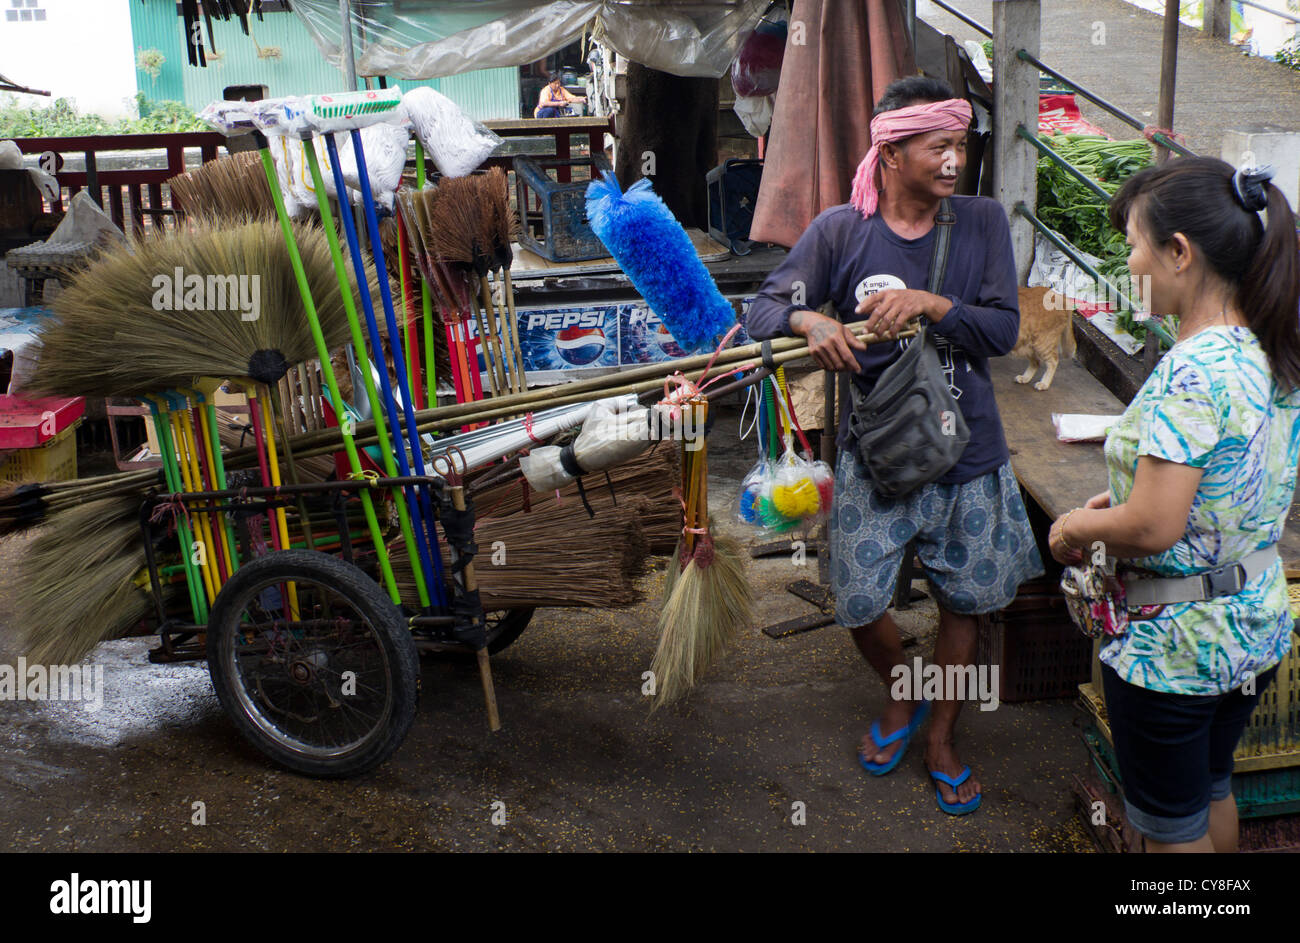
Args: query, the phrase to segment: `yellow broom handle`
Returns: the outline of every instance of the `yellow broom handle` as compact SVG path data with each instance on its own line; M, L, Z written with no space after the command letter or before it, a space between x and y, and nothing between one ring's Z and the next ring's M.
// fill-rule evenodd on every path
M188 453L189 447L182 427L176 412L169 410L168 416L173 432L173 439L177 449L179 466L182 477L182 482L187 492L197 491L192 479ZM195 515L195 522L198 532L198 538L203 548L203 565L199 567L207 600L211 604L215 599L215 593L210 566L207 559L210 542L207 535L203 515ZM183 552L192 554L192 548L184 548Z
M267 443L269 471L272 485L277 488L282 484L278 463L273 424L269 404L270 392L268 388L263 394L257 397L262 415L262 425ZM281 547L289 550L290 544L286 514L283 507L276 507L275 512L275 519L281 538ZM295 583L289 581L287 588L292 620L296 621L299 616L299 609Z

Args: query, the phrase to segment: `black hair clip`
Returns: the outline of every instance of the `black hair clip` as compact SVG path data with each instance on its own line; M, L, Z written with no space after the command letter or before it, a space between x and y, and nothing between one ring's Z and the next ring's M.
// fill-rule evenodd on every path
M1233 189L1239 203L1248 211L1258 212L1266 208L1268 201L1267 191L1265 185L1274 175L1274 171L1270 164L1260 168L1251 168L1243 167L1236 170L1232 178Z

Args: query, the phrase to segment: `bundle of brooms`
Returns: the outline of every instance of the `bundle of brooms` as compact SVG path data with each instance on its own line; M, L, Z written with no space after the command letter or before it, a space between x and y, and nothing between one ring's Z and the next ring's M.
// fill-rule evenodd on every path
M143 588L135 581L146 562L139 521L140 499L135 495L101 499L60 509L51 515L15 564L10 585L14 591L16 624L21 627L22 649L31 660L46 664L76 664L101 642L128 635L152 607L147 582ZM169 599L185 593L165 583Z
M399 190L397 204L410 245L410 250L441 313L450 365L459 403L483 398L476 359L469 350L467 323L472 320L476 326L491 394L523 393L526 384L509 272L513 258L511 243L518 233L518 221L510 206L507 179L503 169L494 166L484 173L458 178L443 178L435 187ZM489 274L499 272L499 287L494 290Z
M478 587L485 610L524 607L592 607L615 608L633 605L642 599L634 583L643 572L649 549L639 517L650 500L637 497L590 517L580 503L554 505L500 517L487 517L477 520L473 537L479 549ZM408 556L400 541L394 541L389 549L404 603L415 603L415 587ZM450 565L449 549L444 545L444 557Z

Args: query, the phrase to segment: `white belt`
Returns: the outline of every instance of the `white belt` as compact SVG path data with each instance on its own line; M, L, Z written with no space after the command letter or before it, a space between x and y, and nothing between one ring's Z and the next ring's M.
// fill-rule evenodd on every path
M1145 577L1133 575L1123 577L1127 605L1131 608L1175 603L1203 601L1238 593L1252 580L1267 570L1278 558L1277 546L1273 545L1253 552L1240 561L1226 564L1204 573L1180 578Z

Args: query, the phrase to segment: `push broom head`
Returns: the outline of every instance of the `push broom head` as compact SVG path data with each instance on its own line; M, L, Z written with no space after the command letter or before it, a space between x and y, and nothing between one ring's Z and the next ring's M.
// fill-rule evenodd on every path
M42 333L42 368L32 386L50 394L98 397L131 396L193 386L195 378L245 379L275 384L292 364L317 357L313 335L281 229L274 221L251 221L229 226L206 219L185 229L148 236L131 245L106 251L58 296L53 306L56 317ZM326 345L333 348L347 341L350 332L326 237L317 226L296 225L294 235ZM372 292L377 288L373 266L368 271Z

